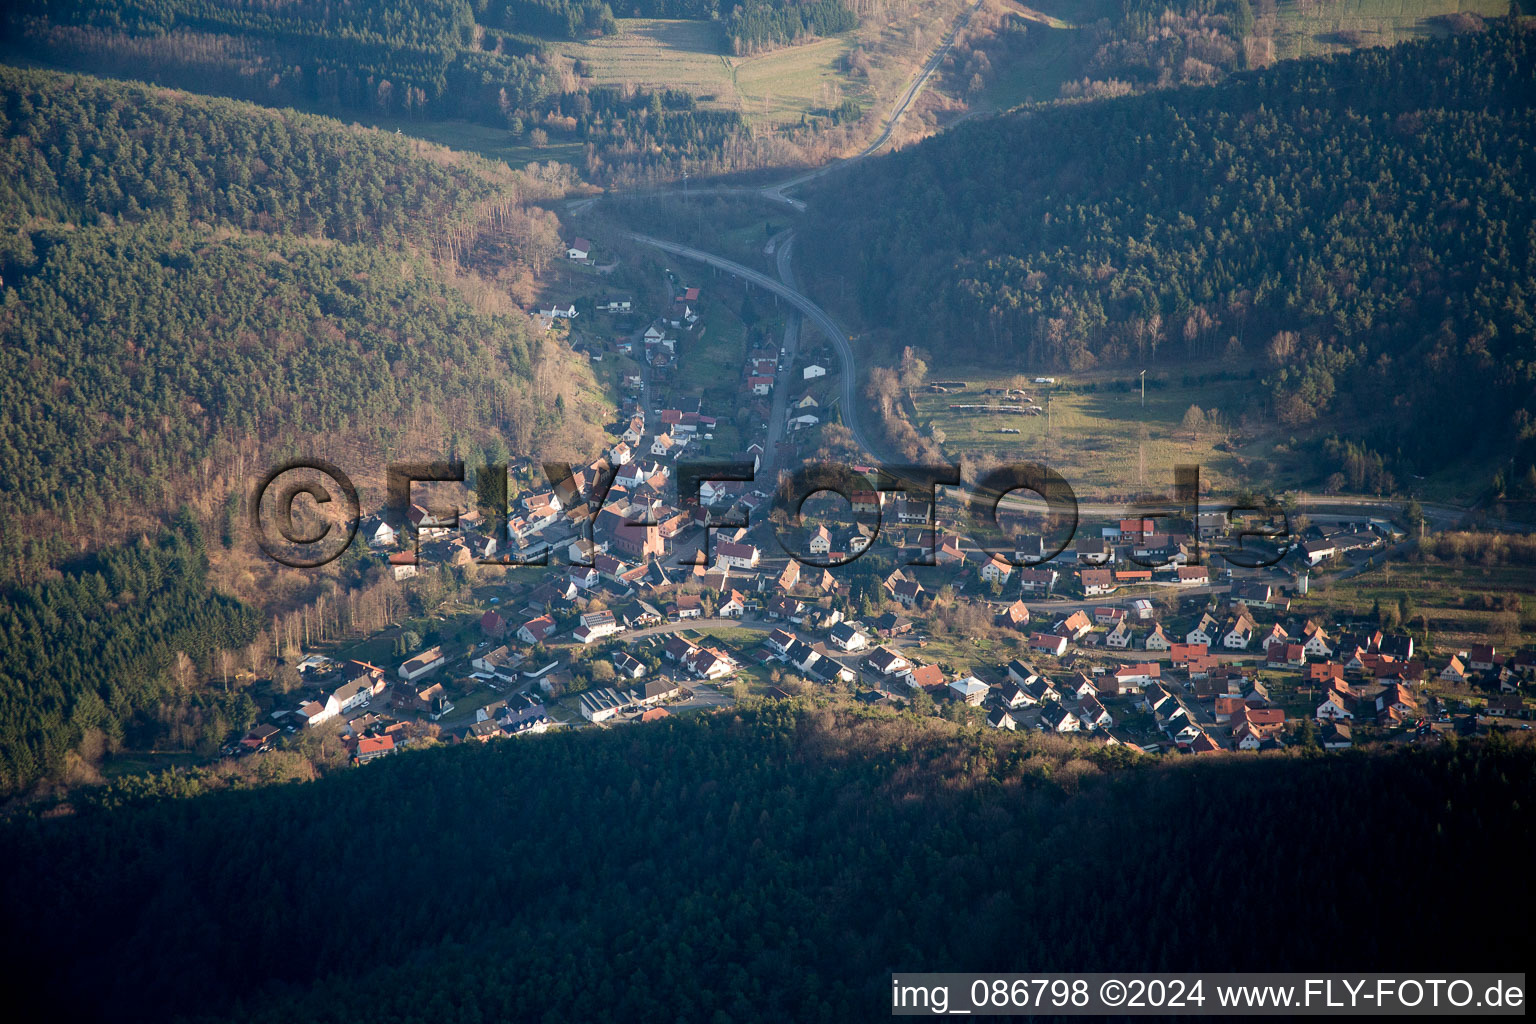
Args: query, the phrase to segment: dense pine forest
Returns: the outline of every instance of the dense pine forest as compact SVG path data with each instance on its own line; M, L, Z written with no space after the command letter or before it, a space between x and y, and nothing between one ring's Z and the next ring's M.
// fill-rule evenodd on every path
M0 272L4 281L0 322L0 459L9 469L0 487L7 523L0 541L7 577L26 577L82 539L107 540L186 500L189 486L232 479L305 436L304 451L379 451L417 436L451 447L451 431L496 430L520 451L582 435L577 410L552 401L567 372L555 343L532 337L521 314L477 308L446 279L439 262L469 249L478 234L494 233L521 265L536 266L557 252L559 236L551 216L518 205L534 184L501 168L376 132L348 129L322 119L46 72L0 71Z
M1404 477L1442 460L1517 446L1512 478L1536 480L1536 225L1536 37L1507 22L1492 31L1240 73L1213 87L1169 90L1104 102L1063 105L972 123L885 160L871 161L819 185L802 255L811 281L842 278L870 324L919 324L931 350L962 361L1006 351L1022 368L1169 365L1191 370L1227 364L1265 366L1259 409L1293 429L1368 413L1372 428L1340 444ZM1340 468L1320 456L1320 476Z
M180 724L196 721L211 752L232 728L247 728L254 722L255 708L247 696L225 701L207 693L195 694L189 686L194 670L210 672L216 652L249 644L258 634L255 610L208 590L202 534L193 517L182 515L157 541L107 549L67 567L64 573L47 582L0 592L0 646L7 654L0 668L0 795L8 796L63 768L69 752L88 740L114 749L130 737L147 746L166 736L161 727L172 724L168 716L157 722L151 712L163 704L181 707Z
M1225 757L1164 764L1064 741L963 732L941 723L766 704L732 714L408 754L313 783L122 803L103 792L71 817L15 821L3 829L6 980L68 995L72 1013L91 1018L122 1008L149 1019L346 1021L447 1019L802 1020L884 1019L891 970L1334 970L1519 970L1522 949L1495 920L1467 928L1461 893L1485 868L1499 877L1500 917L1517 923L1533 908L1530 880L1487 859L1490 851L1518 849L1531 831L1532 748L1497 744L1366 756Z

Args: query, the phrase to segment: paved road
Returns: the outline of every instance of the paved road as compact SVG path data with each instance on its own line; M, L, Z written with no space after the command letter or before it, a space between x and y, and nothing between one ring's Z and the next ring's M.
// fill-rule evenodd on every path
M807 323L819 329L831 342L838 355L841 366L843 390L842 418L859 447L877 455L879 449L868 440L858 423L859 410L856 401L857 377L851 342L845 331L820 307L791 285L785 284L735 261L684 245L630 232L628 238L678 256L709 264L774 293L787 300L803 315ZM792 239L778 247L778 260L781 274L787 269L793 243Z
M631 198L682 193L689 195L738 195L753 194L788 205L798 211L806 210L806 203L786 194L787 191L838 169L844 168L878 152L889 143L904 116L927 85L949 51L958 33L969 21L983 1L977 1L959 15L938 47L913 77L894 105L880 134L861 151L851 156L796 175L786 180L763 186L674 186L626 191L610 191L602 195L576 200L566 205L567 212L574 214L588 210L602 198Z
M880 135L856 155L822 166L761 190L764 197L794 205L798 209L804 209L805 204L784 195L785 191L875 154L889 142L903 117L940 65L950 49L958 33L969 21L984 0L977 1L959 15L938 47L910 82L895 104Z
M760 477L771 484L776 481L778 469L778 445L787 432L788 401L792 390L794 366L801 334L801 315L792 305L786 312L779 367L777 374L768 425ZM765 249L779 252L781 278L785 257L785 250L792 232L784 231L775 236ZM818 410L819 414L824 415L824 411Z

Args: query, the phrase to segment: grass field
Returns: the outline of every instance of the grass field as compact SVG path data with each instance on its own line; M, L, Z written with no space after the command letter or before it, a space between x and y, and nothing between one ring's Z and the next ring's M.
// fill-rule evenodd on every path
M555 161L581 167L584 147L581 141L553 141L542 147L535 147L528 142L526 134L520 138L505 130L459 120L427 120L381 117L364 118L358 123L388 131L395 131L454 149L474 153L492 160L500 160L514 168L524 168L528 163Z
M740 111L752 122L768 125L796 122L804 112L831 107L846 97L867 101L867 91L843 70L844 59L855 44L851 33L750 57L733 57L723 53L721 28L713 22L659 19L620 19L620 35L559 45L558 53L582 63L583 71L599 85L683 89L697 96L703 106Z
M1388 45L1449 31L1446 27L1432 20L1443 15L1466 13L1489 17L1503 16L1509 9L1508 0L1279 0L1275 45L1276 57L1283 59L1342 51L1363 45Z
M1213 489L1233 489L1243 486L1285 486L1291 477L1276 445L1284 440L1279 429L1240 429L1243 414L1256 384L1246 379L1184 384L1180 378L1150 379L1144 408L1138 389L1119 390L1135 381L1134 375L1098 374L1087 377L1062 377L1053 389L1024 383L1024 391L1043 408L1049 391L1049 435L1046 416L1028 416L949 409L950 404L1014 405L997 396L982 395L984 388L1017 386L1017 377L997 377L994 370L968 371L951 368L933 379L966 380L967 390L942 394L919 390L913 394L919 431L938 426L945 436L943 447L951 456L1039 460L1063 473L1080 496L1118 496L1145 490L1165 490L1172 482L1174 465L1196 463ZM1192 404L1206 411L1217 408L1241 443L1234 451L1217 449L1230 432L1207 430L1194 437L1181 424ZM1019 434L1003 434L1001 429L1017 429Z
M1527 566L1390 563L1341 583L1311 590L1310 594L1293 599L1292 611L1305 615L1339 614L1348 617L1366 618L1378 601L1384 606L1395 606L1405 594L1412 601L1411 622L1421 614L1427 616L1432 646L1462 648L1473 642L1491 642L1505 647L1512 641L1511 630L1518 631L1520 641L1528 641L1536 631L1536 577ZM1504 610L1512 596L1519 598L1520 611Z
M1098 45L1091 30L1085 27L1112 13L1111 6L1099 0L1091 3L1050 2L1027 5L1010 1L1006 5L1007 9L1030 23L1024 48L1004 66L998 67L980 97L980 109L1005 110L1025 103L1050 101L1058 98L1062 84L1081 75Z

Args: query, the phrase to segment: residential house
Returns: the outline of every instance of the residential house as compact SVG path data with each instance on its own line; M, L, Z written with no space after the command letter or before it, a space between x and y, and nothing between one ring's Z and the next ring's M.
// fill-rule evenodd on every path
M592 723L597 724L615 717L628 703L613 688L600 688L586 691L579 695L578 704L581 715Z
M1032 633L1029 640L1031 649L1041 653L1059 657L1066 652L1068 642L1066 637L1055 634L1037 633Z
M1239 615L1229 620L1223 628L1221 641L1223 646L1230 649L1246 650L1253 638L1257 628L1253 620L1244 615Z
M1021 591L1025 595L1033 597L1045 597L1049 595L1058 578L1058 574L1054 569L1035 567L1018 569Z
M1210 613L1203 613L1198 623L1186 634L1185 639L1187 643L1204 645L1208 648L1213 645L1221 634L1219 623Z
M396 749L395 737L391 735L385 735L376 737L364 736L359 738L357 746L353 756L359 764L364 763L395 753Z
M847 623L841 623L833 627L829 635L830 642L841 650L848 652L863 650L867 647L868 639L866 635Z
M1012 660L1007 665L1005 670L1009 679L1022 686L1032 683L1040 678L1040 674L1031 666L1017 660Z
M973 706L979 706L985 698L989 690L987 684L971 675L967 675L954 680L949 684L950 692L953 697Z
M878 647L865 658L866 665L881 675L896 675L908 672L913 668L909 660L885 647Z
M1090 632L1093 626L1092 621L1084 611L1078 609L1054 625L1053 632L1073 640L1078 639Z
M657 704L680 696L683 688L680 682L671 678L659 677L648 681L631 692L632 701L645 706Z
M526 621L517 631L517 637L524 642L530 644L540 644L550 637L556 630L556 623L550 615L542 615Z
M984 582L990 583L1005 584L1011 576L1015 568L999 554L994 554L982 565L979 575Z
M1146 663L1121 666L1114 671L1113 677L1117 685L1122 687L1128 684L1145 687L1157 681L1161 674L1161 668L1159 663Z
M1045 705L1041 712L1040 719L1043 728L1048 731L1060 733L1069 733L1081 731L1081 722L1077 715L1070 711L1063 705L1056 703Z
M1107 569L1084 569L1079 572L1080 585L1085 596L1099 596L1111 593L1118 588L1114 580L1114 571Z
M1097 566L1104 565L1113 559L1113 547L1102 538L1085 538L1077 541L1075 547L1075 557L1079 563Z
M1330 720L1321 724L1319 731L1319 738L1325 750L1336 750L1349 749L1352 745L1352 728L1347 722Z
M1000 623L1015 629L1024 629L1030 622L1030 613L1026 605L1021 600L1017 600L1008 605L999 617Z
M612 655L611 661L616 672L621 678L634 679L642 678L648 670L644 662L627 651L618 651Z
M1115 721L1113 716L1094 695L1081 699L1077 712L1077 716L1085 729L1106 729L1113 728Z
M715 544L715 559L717 565L724 565L731 568L751 569L757 566L761 554L755 545L721 540Z
M1328 694L1318 706L1315 712L1315 717L1320 721L1350 719L1354 718L1353 701L1347 692L1336 687L1329 689Z
M397 671L400 678L407 681L413 681L435 670L445 664L446 658L443 654L440 646L434 646L415 655L400 665Z

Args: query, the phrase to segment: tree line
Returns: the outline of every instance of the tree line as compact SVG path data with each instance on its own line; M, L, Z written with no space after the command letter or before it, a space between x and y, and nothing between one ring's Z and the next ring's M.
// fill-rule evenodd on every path
M433 747L304 784L211 792L186 772L76 798L71 816L32 814L0 829L10 869L0 878L5 978L64 992L83 1015L129 1004L160 1018L344 1021L355 1017L359 991L375 1014L395 1019L851 1020L889 1014L892 970L1067 971L1098 963L1129 971L1327 970L1346 949L1356 970L1519 970L1518 924L1467 927L1458 901L1384 898L1383 886L1446 878L1520 845L1530 831L1533 748L1496 741L1368 755L1320 756L1312 732L1288 756L1226 755L1155 762L1125 748L1097 748L1059 738L999 734L883 712L832 711L803 698L613 730L579 730L521 740ZM1517 923L1533 904L1530 879L1515 871L1501 882L1502 919ZM1384 881L1382 851L1408 851L1414 860ZM340 891L352 907L387 908L387 928L367 913L337 916ZM1266 927L1254 929L1250 908L1262 906ZM79 940L84 922L101 941Z
M327 114L463 120L510 131L521 139L568 138L591 143L590 173L621 173L629 180L655 170L654 148L700 150L688 158L696 169L700 159L740 161L750 151L745 124L736 112L693 113L668 125L639 124L621 114L599 124L573 121L565 108L592 89L546 46L550 40L614 33L618 28L611 5L599 0L430 0L420 4L393 0L340 4L229 5L209 0L141 0L122 5L95 0L28 0L8 11L4 22L32 53L60 64L281 106L295 106ZM840 0L742 0L642 0L618 13L719 21L722 51L749 52L854 28L859 18ZM807 122L807 133L836 124L851 113L845 109L828 121ZM637 103L644 109L650 96L642 90Z
M103 549L47 581L0 592L0 647L7 655L0 667L0 795L10 796L62 768L67 754L93 732L114 749L137 732L142 742L161 732L151 712L160 704L193 702L215 712L198 720L213 720L212 739L222 741L231 718L217 707L218 699L189 693L193 669L210 670L215 652L251 643L258 631L255 610L208 589L206 555L196 518L184 514L155 541ZM252 724L254 707L244 708L241 728Z

